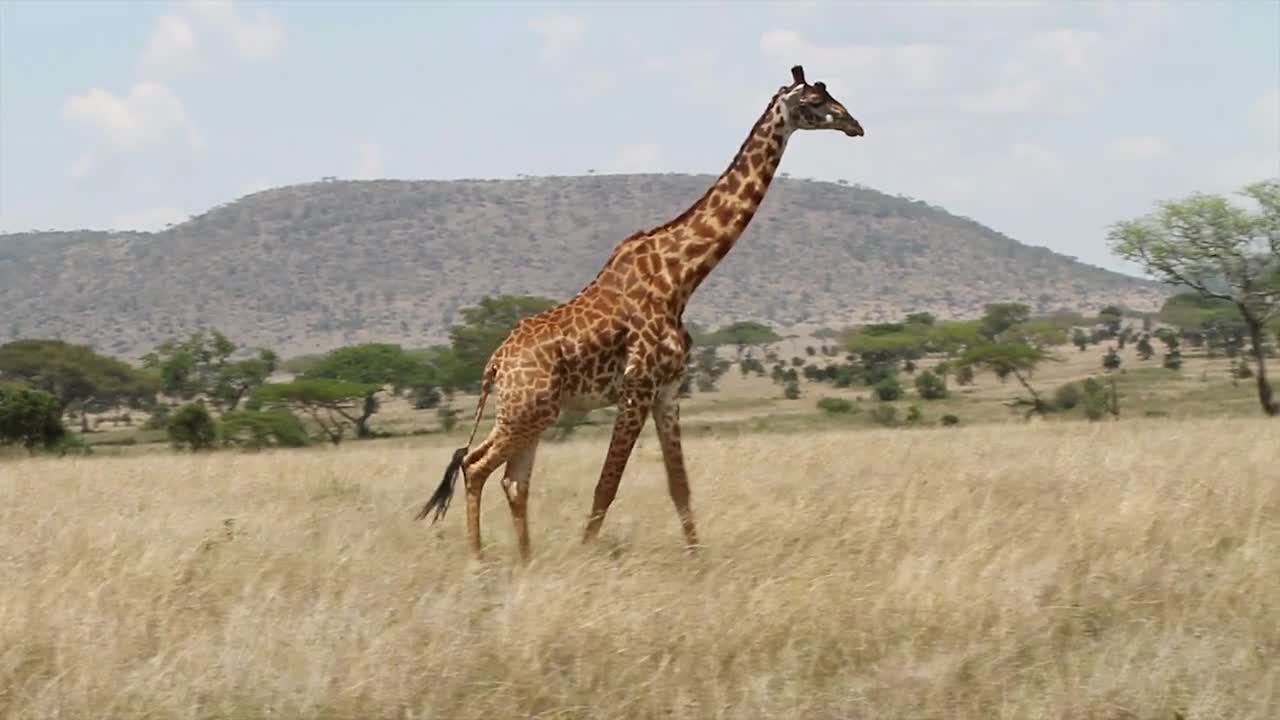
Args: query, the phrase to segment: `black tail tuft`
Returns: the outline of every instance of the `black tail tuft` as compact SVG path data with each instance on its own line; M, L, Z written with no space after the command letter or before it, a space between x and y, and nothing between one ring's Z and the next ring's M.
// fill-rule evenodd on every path
M467 454L468 449L464 447L455 450L451 461L446 469L442 480L434 493L421 510L415 517L415 521L426 518L435 508L435 515L432 520L432 524L445 515L453 495L457 478Z

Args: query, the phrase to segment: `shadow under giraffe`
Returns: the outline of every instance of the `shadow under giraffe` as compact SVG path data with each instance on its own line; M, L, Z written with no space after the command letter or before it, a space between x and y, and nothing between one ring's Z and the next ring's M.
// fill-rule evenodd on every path
M490 475L505 464L502 485L509 504L522 561L529 562L531 550L527 519L529 484L540 437L557 419L562 409L591 410L615 404L619 409L583 536L584 543L596 539L643 425L652 414L670 491L688 548L696 548L698 540L681 444L678 392L692 342L681 320L691 295L738 240L758 209L776 173L791 134L798 130L835 130L853 138L864 135L860 122L818 82L809 85L799 65L792 68L792 82L777 89L728 167L696 202L671 221L621 240L592 281L568 301L519 321L490 357L483 372L472 432L467 445L455 451L439 486L415 518L439 520L448 509L459 473L465 482L468 540L474 556L481 556L480 507L483 488ZM486 439L472 449L481 416L491 392L497 395L496 420Z

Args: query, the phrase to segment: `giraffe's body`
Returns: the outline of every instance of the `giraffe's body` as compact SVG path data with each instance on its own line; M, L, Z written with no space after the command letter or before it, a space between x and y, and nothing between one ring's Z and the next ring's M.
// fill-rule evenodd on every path
M672 496L689 546L697 544L680 441L677 395L692 341L681 320L685 307L695 290L732 247L757 210L781 160L788 137L794 130L829 127L857 137L863 130L842 106L828 95L822 84L808 85L797 67L794 84L778 90L730 165L705 194L680 216L658 227L629 236L617 246L595 278L569 301L520 320L487 362L475 418L478 423L489 392L497 393L496 423L487 438L473 450L459 449L439 488L418 517L437 509L437 518L447 506L458 470L463 474L467 492L467 526L473 552L480 552L479 509L482 488L490 473L506 463L504 483L523 559L530 557L526 515L529 479L540 435L554 423L562 409L590 410L612 405L620 407L608 452L598 483L584 539L594 538L616 491L636 439L649 414L653 414Z

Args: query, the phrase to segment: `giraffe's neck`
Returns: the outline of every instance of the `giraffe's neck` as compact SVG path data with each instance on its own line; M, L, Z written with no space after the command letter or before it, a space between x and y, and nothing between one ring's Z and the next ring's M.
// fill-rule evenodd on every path
M746 228L761 203L781 161L791 130L780 90L754 125L733 160L702 198L665 227L678 240L671 251L678 257L666 259L665 268L679 276L671 278L676 303L681 311L692 294L712 270L727 254Z

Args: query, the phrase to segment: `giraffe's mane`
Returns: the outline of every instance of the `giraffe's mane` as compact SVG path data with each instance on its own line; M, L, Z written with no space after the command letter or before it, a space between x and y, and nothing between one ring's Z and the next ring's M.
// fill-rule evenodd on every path
M794 88L794 85L780 87L771 98L765 109L753 124L727 168L706 189L702 195L682 212L673 218L646 231L635 232L631 237L661 232L683 223L705 203L712 192L717 188L719 179L732 170L737 159L745 154L747 145L755 135L760 126L767 122L772 112L782 95Z
M748 144L762 125L768 121L775 106L783 95L795 88L796 84L782 86L774 93L765 109L753 124L727 168L709 185L701 196L678 215L665 222L647 229L633 232L615 245L593 279L576 294L575 298L588 292L599 280L602 274L611 267L616 257L635 241L666 231L687 221L707 200L710 195L718 187L719 179L732 171L738 158L744 155Z

